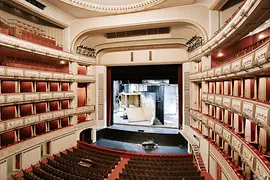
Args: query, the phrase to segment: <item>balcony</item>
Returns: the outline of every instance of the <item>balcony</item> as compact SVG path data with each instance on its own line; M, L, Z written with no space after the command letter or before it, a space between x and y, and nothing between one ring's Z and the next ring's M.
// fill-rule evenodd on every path
M225 64L221 66L199 73L195 73L190 75L190 80L193 81L197 81L201 79L206 80L215 80L230 79L237 76L238 77L251 77L255 75L259 75L263 73L263 71L269 69L270 65L270 40L268 40L268 41L249 53L231 62Z
M216 133L220 135L221 138L225 141L230 144L230 145L241 157L245 163L249 166L256 176L260 179L269 179L270 177L270 162L256 149L248 142L239 135L234 132L221 122L220 122L213 118L207 115L205 115L199 112L194 110L190 110L190 116L197 120L203 122L201 123L206 123L205 121L207 118L207 127L211 129Z
M30 42L20 39L1 33L0 34L0 45L6 47L20 50L26 52L30 52L38 55L42 55L51 57L64 60L70 61L74 61L79 63L88 64L95 64L95 58L86 57L69 53L40 45Z
M57 137L62 136L67 136L75 133L75 129L74 126L71 126L67 127L54 131L41 135L37 136L27 140L19 142L8 147L0 150L0 160L4 159L11 156L28 149L32 147L35 147L51 140Z
M79 114L93 112L95 110L95 106L94 105L91 105L87 106L77 107L75 111L76 114Z
M221 107L225 109L228 109L235 113L236 113L246 118L251 120L256 124L263 127L267 131L269 131L270 125L270 115L269 117L270 109L270 104L250 99L243 98L234 96L229 96L217 94L210 94L204 93L203 96L205 98L201 99L206 103L210 104L214 104ZM221 103L214 100L219 99L219 98L222 99L222 103Z
M12 129L20 128L25 126L29 126L29 124L33 124L45 121L49 121L55 119L61 118L63 117L67 117L74 114L74 109L64 109L66 110L61 110L43 113L29 116L24 117L20 117L13 119L10 120L0 121L0 133L5 132L3 131L8 131Z
M8 104L12 104L16 103L16 104L20 103L35 102L51 100L59 99L72 99L74 96L74 92L70 91L64 92L42 92L24 93L16 93L0 94L0 106L6 105Z

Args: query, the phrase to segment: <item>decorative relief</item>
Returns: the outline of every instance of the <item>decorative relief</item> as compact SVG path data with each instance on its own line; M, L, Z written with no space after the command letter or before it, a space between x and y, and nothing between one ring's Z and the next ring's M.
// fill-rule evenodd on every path
M66 109L65 111L65 115L70 115L74 113L74 109Z
M62 92L53 92L53 98L63 98L64 97L64 93Z
M76 77L75 77L77 81L84 82L94 82L94 77L93 76L85 75L76 75Z
M14 120L11 120L6 123L7 129L10 129L18 127L23 126L23 119L18 119Z
M208 95L206 94L202 94L202 99L203 101L207 101L208 97Z
M239 141L236 137L232 136L232 145L236 150L239 154L241 151L241 141Z
M26 77L35 78L39 77L39 71L30 70L26 69L28 70L24 70L24 76Z
M268 127L269 111L269 109L265 107L257 105L256 104L255 113L255 119L264 126L267 127Z
M269 50L269 42L268 44L261 48L255 52L255 60L258 64L262 64L266 62L266 55Z
M40 116L40 121L49 120L47 119L52 119L53 117L52 113L50 112L42 114Z
M76 113L80 113L92 111L94 109L93 106L85 106L81 107L77 107L76 109Z
M39 93L25 93L24 96L24 100L27 101L34 101L39 100Z
M211 127L209 128L214 129L215 124L214 121L213 121L209 119L208 122L208 127Z
M23 69L12 68L8 67L7 69L6 67L6 75L8 76L12 76L19 77L17 76L23 77L24 74Z
M52 93L40 93L40 99L52 99Z
M255 105L253 103L243 102L243 112L242 112L244 116L249 118L253 119L254 115L254 113Z
M53 78L58 79L64 79L64 74L58 73L53 73Z
M208 122L208 118L204 116L202 116L202 124L203 122L206 126Z
M35 123L39 121L39 116L37 115L35 116L31 116L24 118L24 123L25 125Z
M0 132L5 130L5 126L4 122L0 122Z
M202 78L207 78L208 73L209 72L206 71L202 72Z
M53 78L52 77L52 73L50 72L44 72L40 71L40 78L49 79Z
M241 70L241 65L242 67L241 63L241 59L233 62L232 61L232 66L231 64L232 70L233 72L237 72Z
M0 93L0 103L5 103L5 95L1 95Z
M216 95L215 98L215 104L220 105L222 105L222 96Z
M215 96L214 95L210 95L209 93L208 97L208 101L212 103L216 102L215 101Z
M220 76L222 73L222 68L220 67L218 68L216 68L215 71L215 76Z
M231 73L231 64L226 64L228 65L224 65L222 69L222 73L224 74L228 74Z
M247 163L252 167L253 167L253 161L254 157L251 151L245 146L243 146L243 153L242 154Z
M256 176L262 177L261 178L261 179L268 180L270 177L269 173L267 173L267 172L263 165L259 162L257 162L256 165L256 171L255 169Z
M242 66L244 69L248 69L252 67L253 67L253 61L254 57L253 52L252 54L245 56L242 60Z
M217 122L215 125L215 131L220 135L222 135L222 126L220 126Z
M1 76L5 76L6 75L5 71L5 67L4 66L0 66L0 74Z
M224 128L223 131L223 136L227 141L228 142L230 143L231 137L231 133Z
M229 97L223 97L223 106L230 109L231 107L231 98Z
M214 75L214 69L210 70L208 72L208 77L213 77Z
M74 97L74 92L65 92L65 97L67 98Z
M70 80L74 80L74 75L70 74L65 74L64 77L65 79Z
M232 99L232 110L237 112L241 113L242 107L242 101L237 99Z
M58 110L60 111L55 111L51 114L53 114L53 118L55 118L59 117L64 116L64 111L62 110Z
M23 94L10 94L5 97L7 97L6 101L7 99L7 103L16 102L23 101Z

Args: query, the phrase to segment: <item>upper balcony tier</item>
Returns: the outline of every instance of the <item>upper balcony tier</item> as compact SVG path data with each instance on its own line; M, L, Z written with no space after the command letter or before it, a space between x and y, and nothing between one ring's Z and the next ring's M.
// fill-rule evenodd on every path
M211 129L216 133L225 141L230 144L233 149L235 150L251 169L254 173L259 179L269 179L270 177L270 163L262 154L243 138L239 135L234 132L229 128L224 125L220 122L219 122L215 119L207 115L205 115L197 111L191 110L190 111L190 116L200 121L207 127Z
M25 69L10 67L4 66L0 66L0 78L3 79L15 79L13 78L20 79L40 80L53 81L69 81L88 82L94 82L95 80L94 76L86 75L76 75L64 73L53 72L36 70Z
M197 73L191 74L190 77L190 81L213 80L230 79L237 78L245 76L245 77L254 76L254 74L258 75L262 73L267 70L269 70L270 66L269 59L270 61L270 40L268 40L268 41L249 53L240 57L233 61L217 67L212 69Z
M64 51L58 50L48 47L31 42L30 42L14 37L1 33L0 34L0 46L4 46L5 47L14 49L29 53L29 52L37 55L41 55L49 57L56 58L62 60L77 62L78 63L88 65L95 64L95 58L88 57L70 53Z
M224 26L219 29L210 40L207 41L201 46L189 53L190 60L199 60L203 55L207 55L213 51L221 47L226 47L234 43L246 35L268 19L269 17L268 13L269 13L270 4L268 0L246 0L244 4L239 8L227 22Z

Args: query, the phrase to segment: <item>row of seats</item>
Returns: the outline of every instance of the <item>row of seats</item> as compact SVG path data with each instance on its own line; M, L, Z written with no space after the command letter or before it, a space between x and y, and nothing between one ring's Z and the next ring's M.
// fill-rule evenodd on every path
M119 176L119 180L184 180L182 179L189 180L200 180L205 178L200 176L201 174L194 165L192 156L184 156L182 157L178 156L174 157L164 156L157 157L153 156L132 156Z

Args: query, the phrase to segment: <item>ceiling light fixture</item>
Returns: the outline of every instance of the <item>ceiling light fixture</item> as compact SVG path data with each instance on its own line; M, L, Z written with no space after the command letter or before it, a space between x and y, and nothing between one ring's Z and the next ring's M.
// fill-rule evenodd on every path
M61 60L60 63L61 64L65 64L65 61Z
M224 54L220 52L220 54L219 52L217 56L219 57L222 57Z
M260 34L258 38L261 39L262 39L266 36L264 34Z

